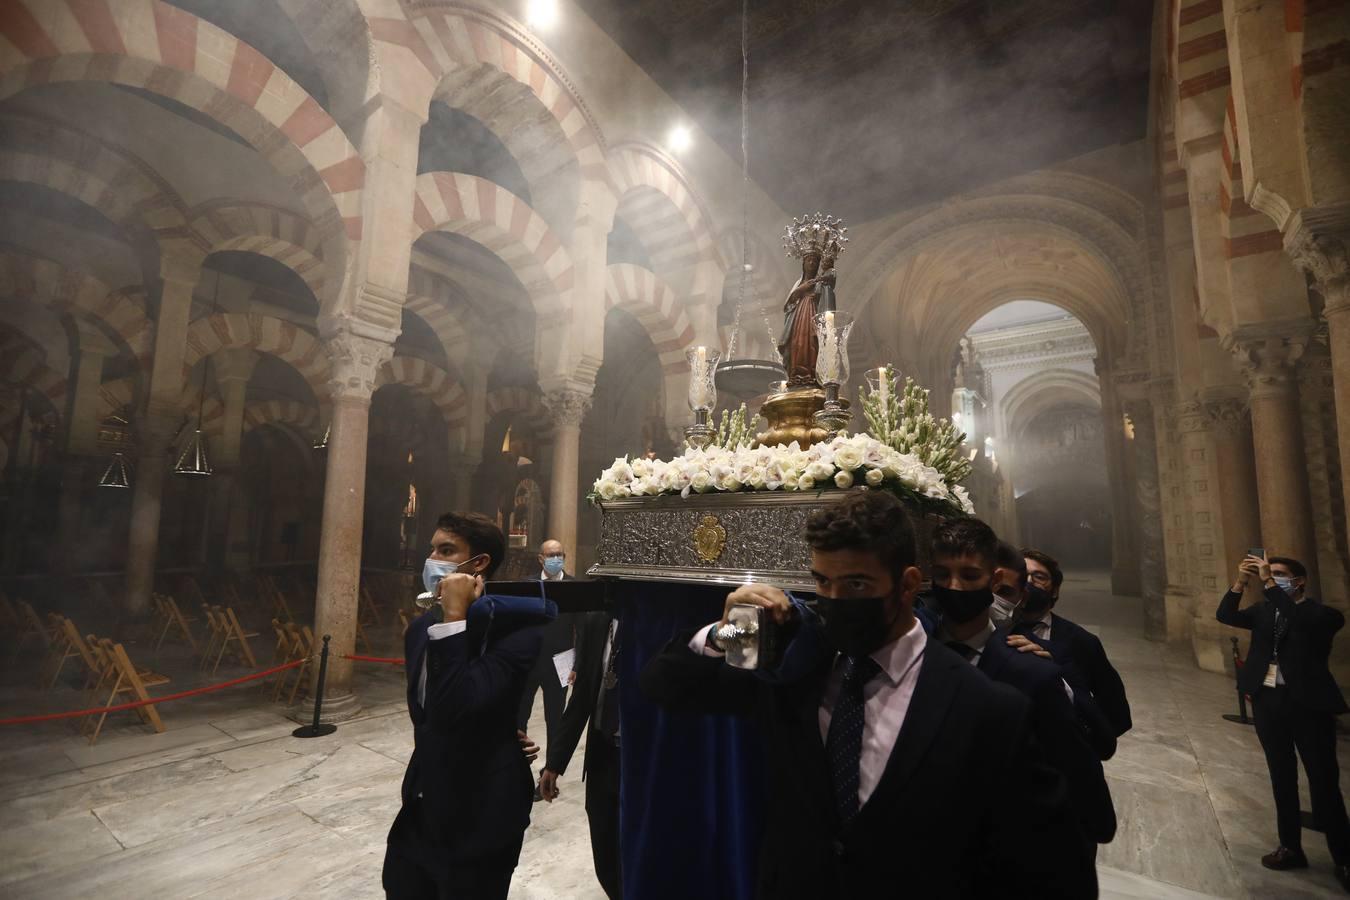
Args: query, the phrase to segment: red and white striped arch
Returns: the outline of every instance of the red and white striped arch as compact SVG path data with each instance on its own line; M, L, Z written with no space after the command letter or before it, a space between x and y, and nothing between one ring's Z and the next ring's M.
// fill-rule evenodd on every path
M674 163L658 151L645 145L629 143L614 148L609 155L609 164L619 202L616 214L636 232L650 255L654 269L659 272L678 270L706 261L720 265L714 246L714 239L709 217L683 177L674 169Z
M469 411L467 395L462 385L440 367L417 357L396 354L381 369L376 381L376 388L391 384L403 385L430 399L442 414L447 428L461 427L467 420Z
M36 390L49 401L59 417L63 418L65 413L67 388L67 378L48 365L40 348L21 335L8 332L0 335L0 383Z
M504 261L524 286L537 313L551 313L570 309L574 274L572 263L566 249L544 220L522 199L491 181L462 173L430 172L418 175L414 211L414 239L429 231L438 230L462 235L486 247Z
M289 178L323 237L328 264L340 267L349 241L360 241L362 227L361 194L366 173L363 161L332 117L285 73L255 49L208 22L159 0L11 0L0 20L0 99L42 83L81 81L110 82L148 90L176 100L215 119L244 137L282 175Z
M526 417L546 421L548 417L548 410L543 406L539 391L519 386L510 386L493 389L486 395L485 408L487 417L491 419L503 412L515 412L524 414Z
M583 179L608 180L601 130L558 65L545 57L544 51L533 39L490 11L470 7L446 8L452 3L441 7L412 11L409 20L371 18L371 30L377 41L403 46L415 54L431 74L449 90L448 100L461 104L473 101L459 89L458 77L462 70L488 66L513 78L536 96L540 110L555 122L575 158Z
M246 251L270 258L291 269L304 281L316 298L322 303L325 274L321 236L306 218L284 209L266 204L226 202L212 205L200 211L191 223L191 227L202 239L210 253L225 251Z
M122 339L141 365L145 367L153 349L153 326L145 315L142 295L139 286L111 291L106 284L91 276L73 271L53 261L0 250L0 296L31 299L56 311L91 318Z
M319 408L296 401L274 399L246 405L243 416L242 429L245 434L264 425L287 425L306 437L322 437L317 433L321 423L321 414Z
M273 317L253 314L219 313L198 319L189 324L184 362L184 400L195 398L199 383L190 377L192 368L204 357L223 349L249 349L273 356L291 365L309 385L317 403L328 395L327 384L330 373L329 358L314 335L291 322Z
M1223 164L1220 173L1219 196L1220 228L1225 258L1232 259L1267 253L1283 253L1283 236L1270 218L1247 203L1245 197L1242 164L1236 127L1236 120L1233 97L1229 93L1221 143Z
M663 372L670 374L689 371L685 353L694 343L694 330L677 295L654 273L642 267L629 264L614 264L607 268L606 310L617 308L632 314L642 325L655 346L660 358Z

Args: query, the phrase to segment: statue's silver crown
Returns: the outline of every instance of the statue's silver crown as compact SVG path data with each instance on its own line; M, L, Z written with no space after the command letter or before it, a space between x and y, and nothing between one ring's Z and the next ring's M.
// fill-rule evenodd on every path
M825 256L837 257L845 249L843 245L848 242L847 229L838 217L817 213L794 219L792 223L786 227L783 237L783 245L790 257L801 258L812 252Z

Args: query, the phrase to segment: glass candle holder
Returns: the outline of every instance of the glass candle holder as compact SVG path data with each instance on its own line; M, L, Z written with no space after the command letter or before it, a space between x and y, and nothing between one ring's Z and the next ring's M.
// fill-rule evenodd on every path
M715 370L721 356L717 350L704 346L698 346L686 352L686 356L690 370L690 377L688 393L688 402L691 409L696 412L710 412L716 404Z
M816 376L821 385L842 385L848 381L849 371L847 347L849 335L854 323L852 314L839 311L828 311L815 315L814 322L818 344L816 367Z
M885 366L869 369L864 373L870 395L878 396L883 403L887 402L895 393L895 377L890 367Z

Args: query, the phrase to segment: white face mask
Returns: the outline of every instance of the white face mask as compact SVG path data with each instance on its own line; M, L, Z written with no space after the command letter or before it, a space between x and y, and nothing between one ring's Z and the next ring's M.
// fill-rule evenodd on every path
M428 593L435 593L440 580L449 574L456 573L460 566L464 565L471 561L474 557L459 563L436 559L428 557L424 564L423 576L424 586Z
M995 595L990 608L990 619L996 627L1010 623L1013 619L1019 606L999 596Z

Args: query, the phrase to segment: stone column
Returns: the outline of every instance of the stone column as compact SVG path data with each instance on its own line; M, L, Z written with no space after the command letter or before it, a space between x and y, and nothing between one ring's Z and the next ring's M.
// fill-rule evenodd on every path
M360 577L369 408L378 371L393 355L393 342L361 334L349 323L341 323L323 336L332 361L332 427L328 444L316 596L315 636L332 635L322 714L324 721L341 721L357 715L362 707L352 688L353 663L340 657L354 653ZM317 681L317 665L312 675L311 698Z
M237 493L243 416L248 382L259 357L254 351L246 349L219 350L212 358L215 380L221 393L224 412L219 443L213 448L212 461L215 473L211 481L210 523L207 533L207 563L210 571L218 573L227 568L241 569L247 565L246 547L242 561L233 545L241 536L246 523L244 498Z
M1102 398L1103 438L1112 507L1112 569L1111 576L1112 594L1119 596L1138 596L1140 592L1135 506L1135 499L1130 488L1129 466L1126 454L1123 414L1111 374L1098 363L1097 372ZM1012 516L1016 517L1014 500Z
M133 495L128 536L126 606L128 613L139 615L147 609L154 586L154 573L158 547L162 494L169 465L169 445L182 413L180 404L186 343L193 291L200 275L200 261L166 257L161 264L162 288L157 320L147 402L134 430L139 452L133 478Z
M67 432L66 457L58 502L58 538L53 547L53 563L61 559L69 560L69 565L80 569L82 561L77 554L72 558L70 548L74 546L80 522L85 492L102 473L95 472L99 426L98 401L105 361L116 354L116 349L104 335L88 323L75 319L79 335L79 351L73 396Z
M589 390L572 388L551 391L543 397L554 424L548 528L549 536L561 542L569 559L575 559L577 530L580 426L591 405L592 396Z
M1250 417L1247 398L1229 395L1207 398L1204 403L1205 411L1211 421L1219 483L1219 501L1223 530L1223 554L1227 567L1227 574L1235 578L1236 563L1245 556L1248 549L1261 545L1261 523Z
M1314 537L1295 366L1305 350L1313 322L1300 320L1291 322L1260 323L1235 329L1229 343L1249 386L1254 451L1263 545L1272 553L1299 558L1309 569L1309 593L1315 593L1318 585L1316 544Z
M1188 638L1192 616L1206 604L1218 586L1223 565L1218 559L1224 551L1219 541L1222 513L1219 500L1222 490L1214 465L1212 423L1202 403L1193 400L1177 404L1174 410L1181 472L1179 478L1184 506L1186 544L1190 563L1186 589L1186 608L1175 610L1169 602L1168 617L1169 640Z
M1350 207L1328 210L1302 210L1294 216L1285 232L1285 247L1296 266L1311 276L1324 301L1323 315L1327 322L1336 408L1342 412L1337 416L1337 433L1341 473L1350 473L1350 248ZM1350 516L1350 478L1342 478L1342 503Z
M1133 440L1135 480L1139 509L1138 561L1140 573L1140 590L1145 612L1145 636L1151 640L1165 640L1167 636L1165 608L1166 576L1164 561L1161 492L1157 448L1157 432L1151 403L1146 400L1126 400L1125 409L1133 427Z

